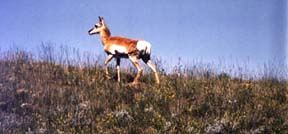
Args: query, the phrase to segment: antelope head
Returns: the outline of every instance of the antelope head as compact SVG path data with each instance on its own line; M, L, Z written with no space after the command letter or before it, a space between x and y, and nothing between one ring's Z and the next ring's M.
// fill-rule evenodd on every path
M89 30L88 33L90 35L98 34L106 28L105 21L104 23L104 18L99 16L99 22L94 25L94 27Z

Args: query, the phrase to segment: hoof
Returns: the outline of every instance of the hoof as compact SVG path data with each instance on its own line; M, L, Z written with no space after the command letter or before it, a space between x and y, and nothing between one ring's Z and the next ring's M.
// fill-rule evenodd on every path
M141 83L137 82L132 82L132 85L139 85Z
M139 72L140 76L143 76L144 72L144 70L142 68Z
M131 87L134 87L139 85L141 83L137 82L133 82L126 84Z
M113 79L112 78L111 76L106 75L106 79L109 80Z

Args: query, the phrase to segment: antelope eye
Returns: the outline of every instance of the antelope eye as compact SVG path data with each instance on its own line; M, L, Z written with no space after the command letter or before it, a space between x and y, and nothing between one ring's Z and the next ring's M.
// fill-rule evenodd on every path
M96 26L95 24L95 28L98 28L97 24Z

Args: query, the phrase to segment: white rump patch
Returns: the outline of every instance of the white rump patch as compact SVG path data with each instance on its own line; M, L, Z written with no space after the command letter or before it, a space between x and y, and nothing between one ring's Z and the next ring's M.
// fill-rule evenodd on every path
M142 51L143 51L147 54L150 54L151 52L151 44L149 42L142 40L140 40L138 41L136 46L137 50Z
M118 53L124 54L128 54L128 51L126 47L117 45L112 45L109 50L112 54L116 54L116 50Z

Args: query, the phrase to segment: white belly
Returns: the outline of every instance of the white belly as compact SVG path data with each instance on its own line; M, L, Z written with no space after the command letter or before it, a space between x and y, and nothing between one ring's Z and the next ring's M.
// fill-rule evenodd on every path
M112 45L111 47L110 45L109 52L112 54L117 54L115 53L124 54L128 54L128 49L126 47L117 45Z

